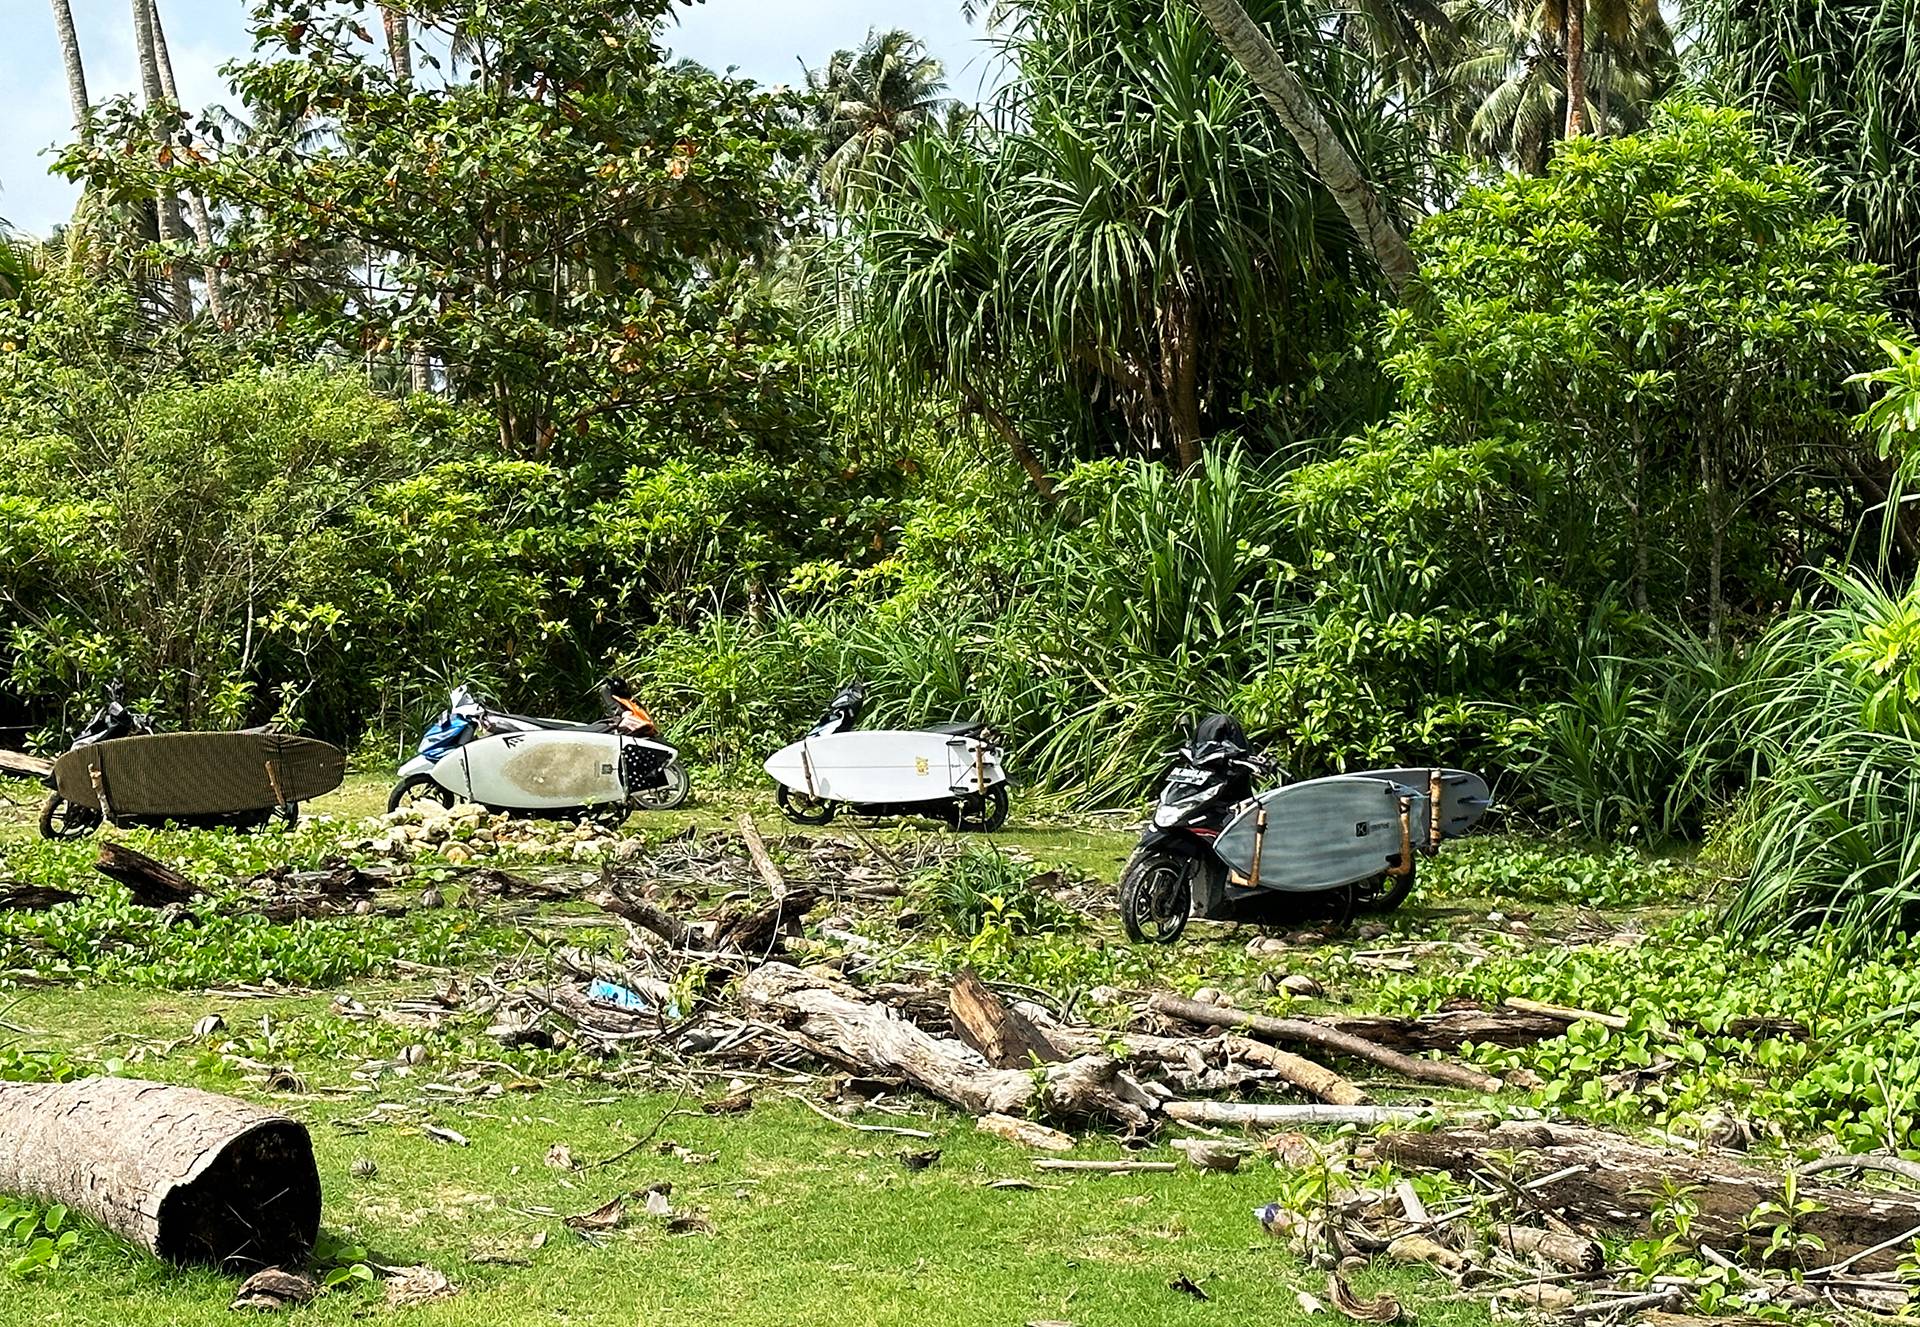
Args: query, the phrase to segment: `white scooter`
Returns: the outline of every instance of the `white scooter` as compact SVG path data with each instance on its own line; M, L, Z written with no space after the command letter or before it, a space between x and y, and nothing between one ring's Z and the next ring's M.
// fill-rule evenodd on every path
M675 749L661 741L651 718L617 681L602 689L617 709L614 718L586 724L512 714L492 709L467 686L460 686L418 744L416 756L403 765L389 799L389 811L426 801L449 807L460 801L475 802L491 810L545 817L587 816L618 825L633 809L670 810L686 804L692 788Z
M1008 795L999 738L983 721L929 726L925 729L860 731L855 728L865 701L865 688L857 681L838 692L820 721L801 739L771 756L763 766L778 784L777 799L784 814L801 824L828 824L841 809L868 816L919 816L944 821L957 829L992 832L1004 826L1008 812Z

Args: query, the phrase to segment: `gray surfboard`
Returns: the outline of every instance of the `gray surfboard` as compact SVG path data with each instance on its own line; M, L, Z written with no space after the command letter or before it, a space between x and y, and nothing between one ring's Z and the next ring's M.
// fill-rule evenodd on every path
M1485 815L1491 804L1490 788L1481 776L1465 770L1428 767L1408 767L1378 770L1354 771L1356 777L1381 779L1410 787L1421 793L1429 793L1436 779L1439 786L1439 812L1437 817L1430 814L1426 824L1414 826L1416 843L1430 849L1439 847L1433 832L1437 826L1440 841L1465 835Z
M1216 855L1244 879L1234 882L1285 892L1317 892L1369 879L1395 866L1402 851L1401 800L1409 796L1411 825L1418 826L1429 816L1425 792L1373 777L1338 775L1289 785L1263 795L1227 824L1213 844Z

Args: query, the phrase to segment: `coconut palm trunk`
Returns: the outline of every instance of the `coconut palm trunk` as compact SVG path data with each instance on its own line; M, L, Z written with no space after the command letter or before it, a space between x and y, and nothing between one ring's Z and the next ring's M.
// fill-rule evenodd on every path
M56 32L60 45L74 127L84 138L90 105L83 62L77 34L68 0L51 0Z
M153 0L132 0L133 30L144 102L150 108L163 107L167 100L160 76L155 36ZM164 183L156 193L156 208L159 237L163 244L174 244L184 239L185 228L181 216L178 197ZM169 259L165 264L170 290L171 311L177 320L184 323L192 317L192 298L190 282L185 268ZM163 140L155 146L165 148Z
M1329 191L1363 244L1369 248L1395 296L1406 297L1418 276L1417 263L1408 242L1304 86L1263 31L1253 21L1239 0L1194 0L1221 43L1255 85L1299 147L1308 164Z
M1585 44L1584 33L1586 0L1566 0L1566 17L1565 22L1567 81L1567 107L1565 123L1565 137L1570 139L1587 133Z
M156 0L149 0L150 20L152 25L157 71L163 94L169 106L178 107L180 103L175 77ZM204 254L211 254L214 242L210 213L204 198L197 192L190 191L185 195L196 241ZM217 325L222 328L230 326L218 272L213 266L202 264L202 277L207 293L208 307Z
M409 24L407 16L388 4L381 4L381 11L390 66L395 78L402 81L410 81L412 76Z

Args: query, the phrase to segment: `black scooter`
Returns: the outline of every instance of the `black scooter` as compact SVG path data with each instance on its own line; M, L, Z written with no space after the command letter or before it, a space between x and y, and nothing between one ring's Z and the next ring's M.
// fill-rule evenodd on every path
M107 688L107 701L75 738L69 750L127 737L152 735L155 731L149 717L126 706L124 681L116 679ZM50 791L41 808L39 827L41 835L48 839L80 838L92 833L102 822L101 812L93 808L68 802L58 791L54 775L48 772L43 781Z
M1191 915L1216 920L1240 919L1286 895L1234 883L1227 864L1215 851L1215 841L1255 796L1255 782L1286 775L1276 762L1253 751L1240 724L1230 715L1214 714L1201 721L1191 742L1179 749L1152 816L1121 876L1120 905L1125 933L1135 942L1171 943L1182 934ZM1398 907L1414 886L1410 861L1404 869L1327 890L1325 902L1334 908L1336 924L1345 924L1360 907L1383 911Z

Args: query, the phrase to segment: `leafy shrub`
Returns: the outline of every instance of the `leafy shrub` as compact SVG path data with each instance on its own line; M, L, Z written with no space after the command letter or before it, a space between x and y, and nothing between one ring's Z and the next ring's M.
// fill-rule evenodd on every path
M1011 937L1029 936L1076 924L1078 918L1038 887L1033 868L991 848L970 847L959 854L924 871L913 883L913 898L955 936L966 938L978 937L991 926Z

